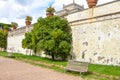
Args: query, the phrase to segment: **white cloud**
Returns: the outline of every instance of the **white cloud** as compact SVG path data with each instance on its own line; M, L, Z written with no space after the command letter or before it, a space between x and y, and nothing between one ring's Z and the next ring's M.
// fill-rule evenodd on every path
M9 23L9 22L7 18L2 17L0 20L0 22L5 23Z
M45 1L41 0L0 0L0 22L7 23L16 22L21 26L25 25L24 22L25 16L29 15L33 17L33 22L34 22L36 21L38 17L43 16L45 14L44 9L46 9L48 6L49 5L53 3L55 1L53 0L43 0Z
M0 22L6 23L17 22L20 26L24 26L25 25L24 18L25 20L25 16L29 15L33 17L33 23L37 21L37 20L40 16L45 17L45 9L49 6L53 4L54 8L55 6L56 11L58 11L62 9L64 3L64 5L65 5L69 4L73 2L73 0L43 0L45 1L41 0L0 0ZM84 4L84 5L87 9L87 5L86 0L75 0L75 3L82 5ZM112 1L114 0L99 0L98 3L98 4L102 4L106 2Z

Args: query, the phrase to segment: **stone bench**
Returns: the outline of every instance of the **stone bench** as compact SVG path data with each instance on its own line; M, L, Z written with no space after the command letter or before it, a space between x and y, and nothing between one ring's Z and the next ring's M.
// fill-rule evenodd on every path
M83 72L88 72L88 64L90 63L86 62L81 62L73 60L69 60L67 65L65 69L66 72L68 70L73 71L80 72L80 74Z

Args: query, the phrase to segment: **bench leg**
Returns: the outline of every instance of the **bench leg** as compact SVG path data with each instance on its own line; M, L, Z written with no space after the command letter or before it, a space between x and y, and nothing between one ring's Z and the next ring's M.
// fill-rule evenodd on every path
M81 71L80 74L81 76Z
M65 73L68 71L65 69L64 72Z

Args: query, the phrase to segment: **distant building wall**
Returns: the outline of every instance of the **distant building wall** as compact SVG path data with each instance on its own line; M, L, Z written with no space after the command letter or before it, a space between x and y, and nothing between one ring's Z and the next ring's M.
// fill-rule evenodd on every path
M11 31L8 33L7 44L7 51L10 52L14 52L19 53L28 54L28 55L33 53L28 49L23 49L22 46L22 41L25 37L25 33L32 30L34 28L31 26L29 27L23 27L16 30Z

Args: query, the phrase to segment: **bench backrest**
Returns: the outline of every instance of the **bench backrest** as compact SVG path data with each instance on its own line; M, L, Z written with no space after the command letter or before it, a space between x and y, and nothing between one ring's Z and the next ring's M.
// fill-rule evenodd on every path
M88 70L88 63L86 62L81 62L77 61L69 60L67 65L66 68L66 69L75 71L80 72L87 72Z

